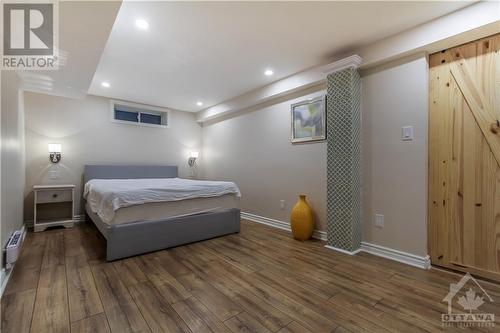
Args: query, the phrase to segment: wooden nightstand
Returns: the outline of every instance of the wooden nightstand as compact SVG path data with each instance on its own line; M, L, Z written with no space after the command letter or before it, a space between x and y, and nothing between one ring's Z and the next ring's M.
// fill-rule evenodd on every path
M74 185L33 185L34 193L34 232L44 231L47 227L57 226L72 227L74 224Z

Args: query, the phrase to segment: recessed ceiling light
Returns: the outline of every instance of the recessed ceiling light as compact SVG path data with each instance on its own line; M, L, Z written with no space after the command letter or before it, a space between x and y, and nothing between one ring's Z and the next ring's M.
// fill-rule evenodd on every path
M102 87L109 88L110 87L110 83L108 82L102 82L101 85Z
M267 76L270 76L274 74L273 70L269 69L265 70L264 74Z
M200 101L199 101L195 104L198 106L203 106L203 103Z
M137 19L135 22L136 27L142 30L147 30L149 26L149 24L146 20L142 19Z

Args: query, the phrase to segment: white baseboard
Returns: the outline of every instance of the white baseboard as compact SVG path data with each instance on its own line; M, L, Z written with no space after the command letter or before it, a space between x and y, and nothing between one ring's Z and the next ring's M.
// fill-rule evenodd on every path
M241 218L245 219L270 226L283 230L291 232L291 228L290 223L265 217L245 212L241 212ZM326 232L318 230L314 230L312 237L321 240L326 241Z
M85 222L86 217L85 214L80 214L82 215L75 215L74 218L75 223L80 223Z
M327 233L325 231L315 230L314 229L312 237L319 240L326 241L327 241Z
M401 251L378 245L366 242L362 242L361 246L361 250L368 253L396 261L416 267L424 269L430 269L431 265L430 261L430 257L428 255L424 257Z
M8 269L7 270L4 266L1 270L0 273L0 298L2 297L12 272L15 265L15 262L14 265ZM22 246L23 246L27 231L25 225L23 225L21 229L22 234L20 247L20 251L22 250Z
M251 220L251 221L271 226L284 230L289 231L291 231L291 228L289 224L283 221L273 219L249 213L243 212L241 212L241 218Z
M362 251L361 248L354 251L349 251L342 249L334 247L329 245L325 245L325 249L326 248L336 251L346 254L350 255L354 255Z
M2 297L8 281L10 277L12 270L12 269L7 270L4 268L2 268L0 272L0 298Z
M351 252L328 245L325 246L326 248L346 254L350 255L354 255L360 252L364 252L396 261L416 267L424 269L429 269L431 265L429 256L423 257L397 250L366 242L361 242L361 248ZM290 223L265 217L254 214L243 212L241 212L241 217L252 221L288 231L291 231ZM327 241L327 234L323 231L315 230L312 237L320 240Z
M24 242L27 232L26 225L25 227L24 223L21 229L22 234L22 238L21 247Z

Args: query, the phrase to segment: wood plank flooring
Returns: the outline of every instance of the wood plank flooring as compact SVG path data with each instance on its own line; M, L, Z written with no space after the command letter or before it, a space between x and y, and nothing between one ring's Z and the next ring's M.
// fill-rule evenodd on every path
M441 313L447 312L447 304L441 301L448 292L450 283L459 281L461 275L438 270L426 271L367 254L349 256L326 249L320 241L301 242L292 240L289 233L243 220L241 233L108 263L104 259L104 240L95 227L87 223L71 229L60 229L28 234L23 250L2 299L2 333L85 332L210 332L219 333L260 332L265 333L372 332L447 332L459 329L441 327ZM475 328L468 331L491 332L500 330L500 286L480 281L496 303L483 304L481 310L496 314L496 328Z

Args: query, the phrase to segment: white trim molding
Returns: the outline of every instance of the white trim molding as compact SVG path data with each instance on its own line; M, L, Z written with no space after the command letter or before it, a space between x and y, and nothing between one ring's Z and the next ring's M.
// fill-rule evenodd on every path
M291 228L289 224L283 221L273 219L245 212L241 212L241 218L250 220L251 221L263 224L287 231L291 231Z
M258 215L245 212L241 212L241 218L249 220L255 222L263 224L283 230L291 232L291 225L287 222L260 216ZM312 237L319 240L326 241L326 232L318 230L314 230Z
M499 32L498 13L500 2L496 1L481 1L474 4L435 19L371 44L350 50L345 54L339 55L340 60L329 64L322 64L305 70L251 91L200 111L196 113L196 120L201 123L221 119L237 112L274 99L289 93L302 90L325 81L325 71L329 73L337 67L340 71L342 63L348 62L348 58L356 64L357 58L351 58L353 53L359 55L364 61L359 65L361 69L365 69L377 66L422 52L434 53L444 49L488 36ZM345 58L348 53L352 55Z
M361 57L356 54L355 54L339 60L324 66L322 69L323 73L328 74L334 73L351 67L357 68L360 67L363 61Z
M22 236L22 240L21 247L22 245L23 244L27 233L26 227L23 223L22 229L21 227Z
M430 269L431 265L430 259L429 255L424 257L401 251L378 245L366 242L362 242L361 247L361 251L365 252L399 262L416 267L423 269Z
M81 223L86 221L86 215L84 214L80 214L82 215L75 215L74 218L74 222L77 223Z
M325 249L326 248L339 252L350 255L354 255L362 251L361 248L351 252L346 250L334 247L330 245L325 245Z
M377 256L392 260L423 269L430 269L431 265L430 258L428 255L424 257L378 245L366 242L361 242L361 248L351 252L328 245L325 245L325 248L349 255L356 255L357 253L364 252ZM250 213L245 212L241 212L241 218L291 232L290 223L265 217ZM319 240L325 241L327 240L327 236L326 232L318 230L314 230L312 237Z
M326 242L327 240L327 233L325 231L315 230L314 229L312 237L316 239L321 240Z
M11 273L13 269L6 270L5 268L2 268L0 272L0 298L2 297L9 279L11 275Z

